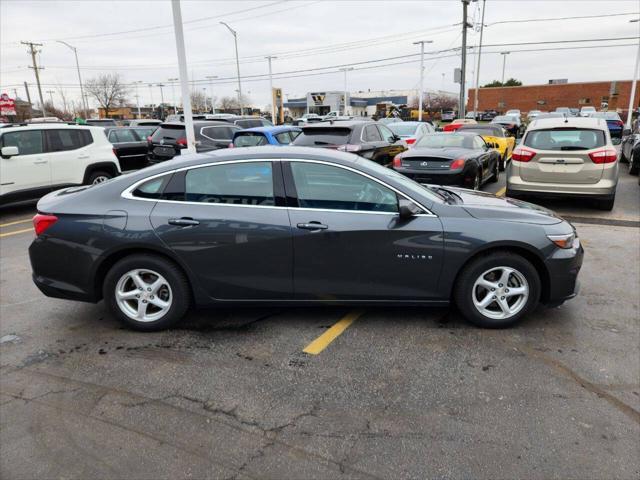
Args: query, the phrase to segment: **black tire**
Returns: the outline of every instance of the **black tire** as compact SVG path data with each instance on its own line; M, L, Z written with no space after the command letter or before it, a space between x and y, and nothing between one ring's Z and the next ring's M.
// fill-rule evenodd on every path
M102 182L107 180L113 178L112 174L106 171L96 171L92 172L88 179L87 184L91 185L93 184L102 183Z
M629 159L626 156L624 152L624 148L621 148L620 155L620 160L619 158L620 163L627 163L627 162L631 163Z
M597 204L598 209L605 211L610 211L613 209L615 201L615 194L610 198L603 199L601 200L597 200Z
M499 162L499 170L501 171L505 171L507 162L507 153L505 150L505 153L503 157L502 156Z
M634 155L632 151L632 156L629 160L629 166L628 168L629 174L634 175L638 175L640 172L640 158L635 158L640 155L640 154Z
M533 265L523 257L517 254L506 252L504 253L491 253L480 256L465 266L459 275L454 287L453 299L459 310L468 321L477 326L484 328L504 328L512 326L534 309L538 304L541 292L541 284L539 274ZM513 268L524 276L529 286L529 296L521 310L507 319L496 319L483 315L475 306L472 298L474 284L483 272L500 266Z
M500 165L500 160L496 160L494 169L492 173L491 177L488 181L492 183L497 183L499 180L500 168L499 163Z
M140 331L154 331L166 329L174 325L184 317L191 304L191 292L188 280L182 270L174 263L161 257L151 254L134 254L119 261L110 269L105 278L103 286L103 299L113 314L129 328ZM116 299L116 286L121 277L130 271L136 269L146 269L154 271L163 276L170 286L172 302L166 314L157 320L146 322L137 321L129 317L118 305Z

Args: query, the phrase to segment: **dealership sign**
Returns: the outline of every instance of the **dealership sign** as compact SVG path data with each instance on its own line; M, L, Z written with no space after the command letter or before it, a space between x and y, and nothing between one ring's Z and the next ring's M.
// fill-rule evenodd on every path
M14 99L10 98L7 93L3 93L0 97L0 115L15 116L16 114L15 107L15 103Z

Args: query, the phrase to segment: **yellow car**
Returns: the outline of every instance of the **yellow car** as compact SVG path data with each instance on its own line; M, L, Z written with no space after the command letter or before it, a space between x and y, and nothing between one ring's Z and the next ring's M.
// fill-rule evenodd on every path
M487 144L499 151L501 156L499 165L500 171L504 171L506 167L506 164L511 158L512 153L515 147L515 139L513 136L509 136L501 126L496 124L472 124L468 125L464 125L457 130L460 132L471 132L481 135Z

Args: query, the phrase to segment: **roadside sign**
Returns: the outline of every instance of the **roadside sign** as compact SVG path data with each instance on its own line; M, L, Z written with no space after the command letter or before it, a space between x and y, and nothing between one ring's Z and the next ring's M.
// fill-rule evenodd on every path
M0 115L5 116L3 115L10 116L15 116L16 114L15 107L15 103L14 99L10 98L7 93L3 93L0 96Z

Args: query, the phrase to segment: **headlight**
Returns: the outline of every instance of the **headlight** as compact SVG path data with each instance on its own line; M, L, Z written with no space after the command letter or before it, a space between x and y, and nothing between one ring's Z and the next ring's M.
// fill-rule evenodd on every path
M576 235L574 231L573 233L561 235L547 235L548 238L556 245L560 248L567 249L574 247L574 243L579 242Z

